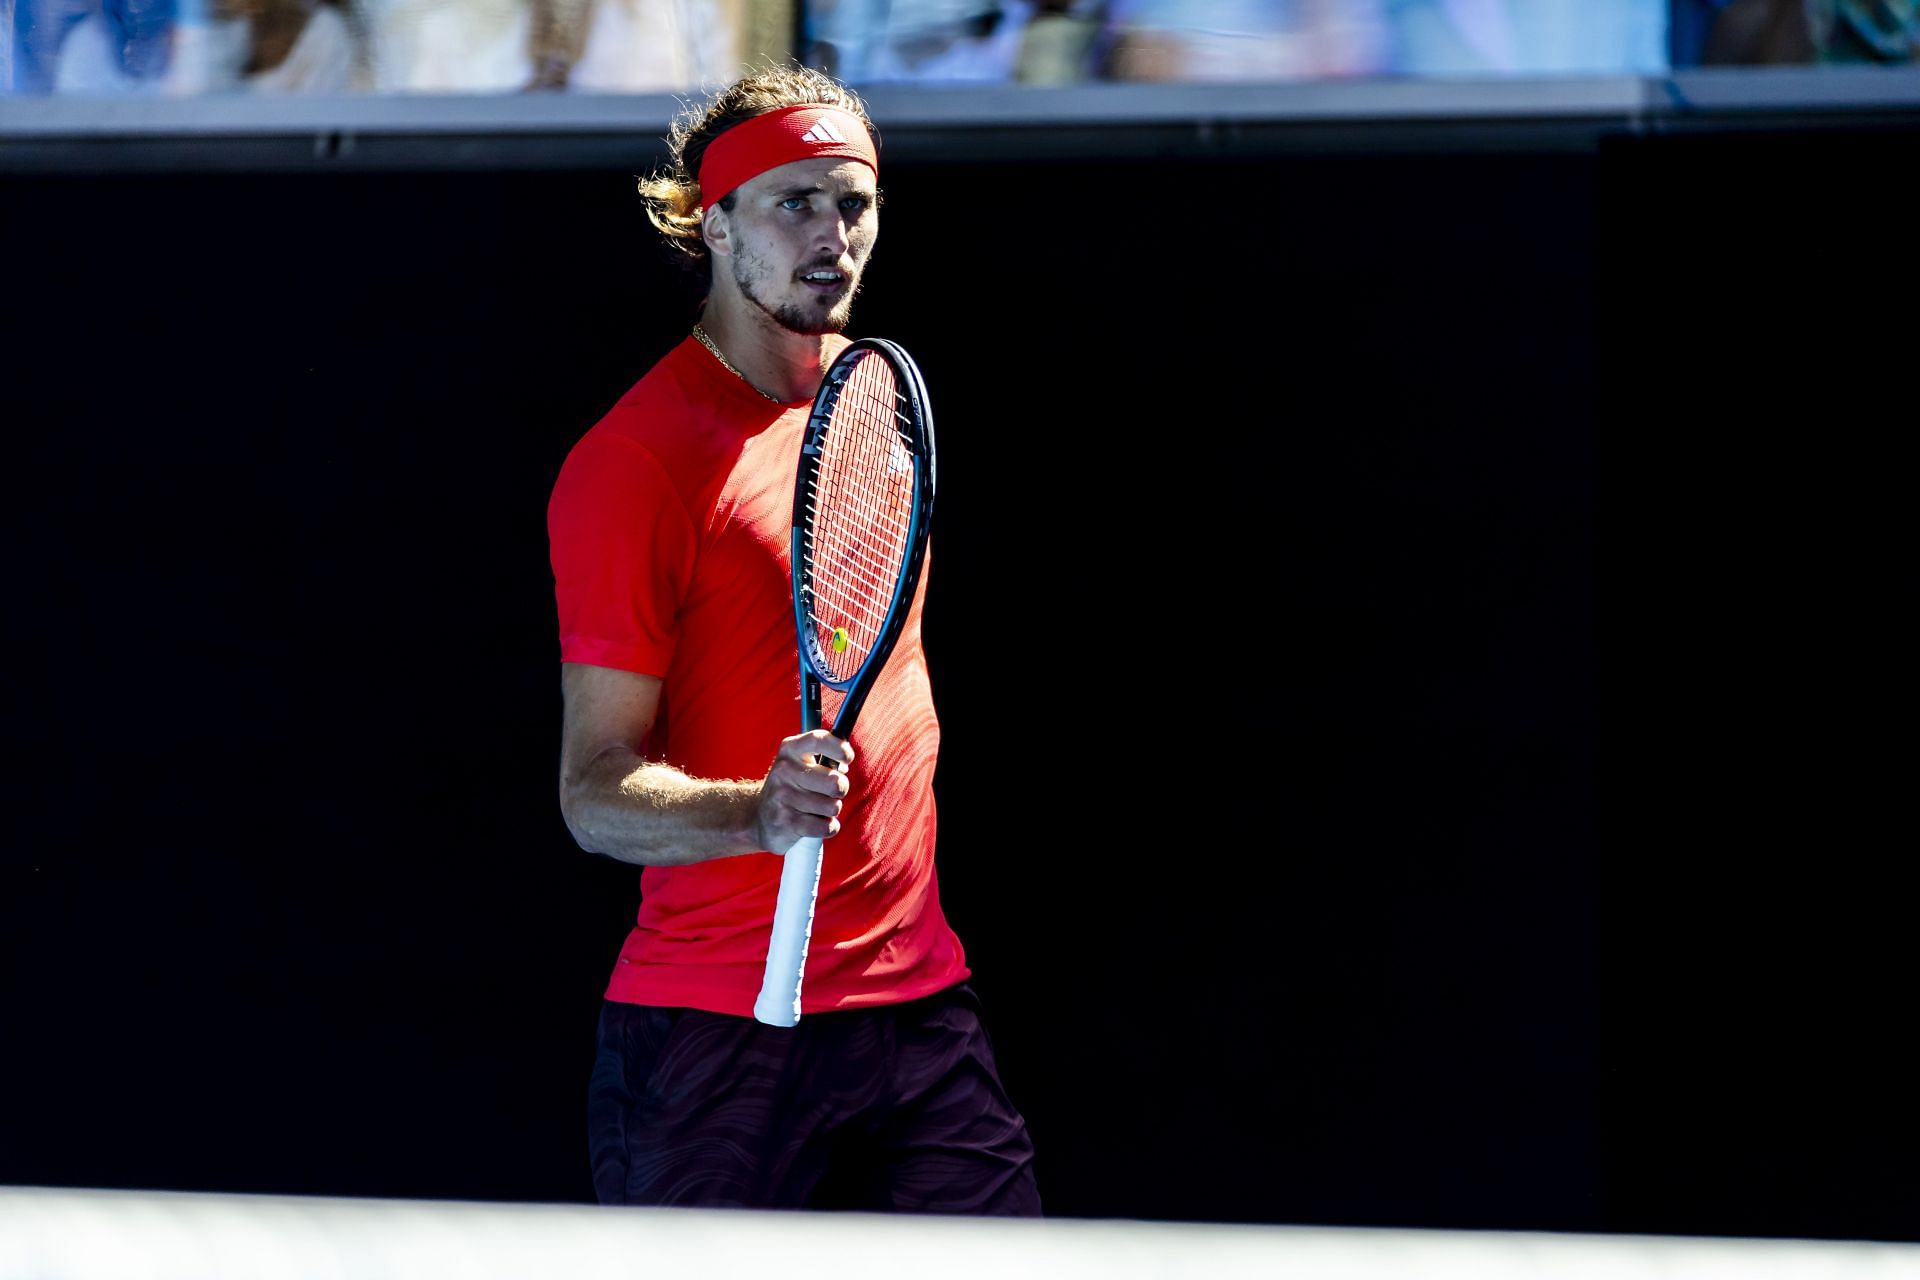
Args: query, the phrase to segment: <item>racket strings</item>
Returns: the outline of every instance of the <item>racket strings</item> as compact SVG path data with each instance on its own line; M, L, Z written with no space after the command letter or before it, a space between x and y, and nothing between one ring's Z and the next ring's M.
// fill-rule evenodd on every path
M908 529L907 519L884 505L889 495L877 491L872 474L841 470L816 491L815 511L830 514L816 518L813 557L814 612L825 639L838 639L835 650L867 653L883 627L898 575Z
M900 410L900 395L891 366L883 358L867 357L852 368L834 405L806 501L803 551L807 560L807 606L810 624L831 680L850 679L880 642L908 551L916 486L917 463L900 429L912 419Z

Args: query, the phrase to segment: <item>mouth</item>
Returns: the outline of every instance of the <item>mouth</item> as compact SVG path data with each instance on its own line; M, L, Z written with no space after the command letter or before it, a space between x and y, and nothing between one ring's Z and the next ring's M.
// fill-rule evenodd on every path
M797 278L809 290L819 296L834 296L846 290L852 277L848 273L836 267L818 267L799 273Z

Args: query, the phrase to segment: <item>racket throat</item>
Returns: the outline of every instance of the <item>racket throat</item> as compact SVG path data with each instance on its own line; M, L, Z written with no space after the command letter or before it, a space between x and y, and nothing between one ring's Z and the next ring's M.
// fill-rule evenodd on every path
M801 728L804 733L822 728L822 684L803 661L801 669Z

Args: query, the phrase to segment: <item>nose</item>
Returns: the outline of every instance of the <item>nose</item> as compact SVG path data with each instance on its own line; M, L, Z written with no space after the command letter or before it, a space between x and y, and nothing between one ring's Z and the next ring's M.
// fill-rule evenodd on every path
M817 248L821 251L830 253L837 257L845 250L849 242L849 230L846 219L840 210L836 209L827 217L820 220L819 237Z

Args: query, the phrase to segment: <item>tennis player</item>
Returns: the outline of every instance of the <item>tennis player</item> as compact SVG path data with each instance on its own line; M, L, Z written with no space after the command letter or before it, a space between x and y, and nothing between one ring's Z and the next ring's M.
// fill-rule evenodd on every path
M564 713L559 799L567 824L582 848L641 866L639 911L605 989L589 1108L593 1180L602 1203L1038 1215L1028 1127L1002 1087L960 942L943 915L936 886L933 781L939 735L920 635L919 598L848 742L823 731L802 734L789 562L793 488L801 431L824 371L848 341L842 337L880 221L876 133L857 95L822 73L787 67L742 79L674 124L669 171L642 184L652 222L710 280L698 323L570 451L550 500L549 527L560 624ZM827 838L799 1026L779 1029L754 1021L783 860L775 853L807 835Z

